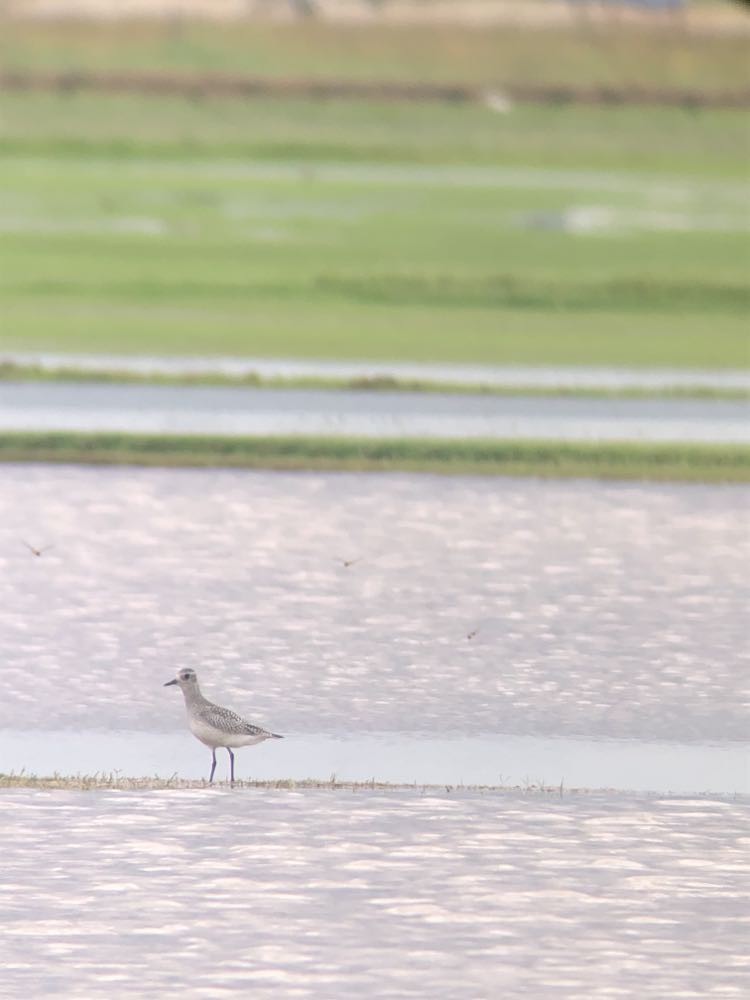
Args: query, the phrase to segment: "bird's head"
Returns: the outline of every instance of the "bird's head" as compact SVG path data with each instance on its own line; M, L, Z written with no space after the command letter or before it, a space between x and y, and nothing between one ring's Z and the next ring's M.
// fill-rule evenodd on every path
M166 682L164 686L178 685L184 690L197 686L197 676L194 670L190 668L183 668L178 673L176 677L168 682Z

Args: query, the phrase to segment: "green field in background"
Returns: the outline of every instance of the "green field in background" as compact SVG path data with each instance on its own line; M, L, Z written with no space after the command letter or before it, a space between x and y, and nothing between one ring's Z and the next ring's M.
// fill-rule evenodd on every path
M454 362L732 368L747 367L748 243L747 127L742 112L635 107L519 106L502 115L482 106L351 101L191 99L73 93L0 94L0 350L191 354ZM9 22L0 50L3 65L240 70L257 74L335 77L492 80L543 65L545 79L602 82L606 77L706 87L744 85L748 70L735 56L735 40L640 32L584 33L356 30L320 25L166 26L20 25Z
M180 160L269 160L304 164L319 162L501 165L529 168L631 171L693 177L746 179L750 146L746 113L739 110L693 109L629 106L517 105L506 115L478 105L349 100L253 99L205 97L199 100L151 95L66 94L0 92L0 155L84 159L90 155L122 159L146 157Z
M383 439L301 436L244 437L234 436L58 432L5 432L0 435L0 462L51 462L122 465L237 468L363 472L412 472L454 475L489 475L623 479L663 481L750 482L750 447L742 445L663 443L579 442L516 440L455 440Z
M90 148L73 155L6 156L0 160L0 218L4 231L0 255L0 349L205 354L522 363L740 367L746 364L747 237L741 225L746 189L739 180L533 166L528 169L485 164L280 162L209 156L112 155ZM360 114L378 113L366 105Z

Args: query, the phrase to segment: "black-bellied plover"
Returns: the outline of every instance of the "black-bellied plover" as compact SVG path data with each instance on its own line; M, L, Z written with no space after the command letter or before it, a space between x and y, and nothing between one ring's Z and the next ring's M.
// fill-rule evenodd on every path
M209 781L213 781L216 764L215 749L221 747L227 748L230 760L230 780L234 784L234 756L232 749L256 744L270 738L279 739L283 737L250 723L235 712L219 706L207 700L201 693L195 671L189 668L181 669L174 680L167 682L164 686L179 685L184 696L190 730L197 739L212 749L212 764Z

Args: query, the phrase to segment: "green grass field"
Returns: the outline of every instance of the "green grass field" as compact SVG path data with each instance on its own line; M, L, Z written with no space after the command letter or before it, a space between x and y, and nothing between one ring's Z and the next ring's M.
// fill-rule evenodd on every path
M518 107L503 115L479 106L288 100L189 99L91 94L4 93L0 103L0 350L198 354L419 361L734 368L748 366L747 128L742 112L654 108ZM709 88L744 85L748 74L733 40L623 32L606 35L451 31L343 31L335 27L257 25L240 29L147 26L11 25L0 44L3 65L244 70L256 73L386 78L461 79L497 84L499 64L510 77L531 77L537 64L554 80L604 81L606 75Z
M124 156L89 135L79 148L8 154L0 159L0 217L5 231L0 254L1 349L208 354L528 363L742 367L748 359L745 334L747 237L743 229L744 183L717 170L687 177L658 170L571 169L530 156L528 170L502 161L462 164L436 153L420 162L365 162L359 149L351 162L304 157L276 161L222 148L218 157L207 140L196 156L183 149L165 156L133 140ZM536 111L524 110L500 123L520 143L527 132L539 136L527 121ZM443 145L458 108L429 109ZM166 117L158 102L140 97L141 119ZM422 108L399 108L400 117L419 129ZM26 116L36 127L35 98L27 98ZM378 117L382 109L365 104L359 118ZM485 112L488 132L498 127L496 117ZM572 134L579 112L571 108L569 126ZM255 106L245 106L249 133ZM348 132L342 124L337 142L344 143ZM221 109L201 109L208 118Z
M750 446L736 445L667 444L501 440L438 440L319 437L228 437L204 435L9 432L0 434L0 462L52 462L119 465L243 468L361 472L412 472L454 475L490 475L668 481L750 482Z
M271 389L343 390L375 393L384 392L397 392L503 396L569 397L603 399L641 399L658 398L750 401L750 392L740 387L665 384L654 386L580 386L496 383L488 384L461 382L448 382L381 375L344 376L326 375L262 375L254 371L236 375L217 371L191 373L139 372L116 367L116 363L104 368L86 368L58 364L47 366L0 360L0 381L27 382L42 382L113 383L130 385L221 386L236 388Z
M300 164L328 163L516 166L525 169L599 170L709 180L747 180L747 159L750 148L745 113L737 110L668 108L631 106L519 105L506 115L478 105L348 100L257 99L80 93L0 92L0 155L33 156L78 160L93 154L114 160L147 159L180 161L267 161Z

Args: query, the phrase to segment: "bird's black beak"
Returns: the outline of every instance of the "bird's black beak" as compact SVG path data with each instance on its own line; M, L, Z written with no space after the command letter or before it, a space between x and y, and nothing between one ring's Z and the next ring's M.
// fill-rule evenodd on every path
M168 686L175 685L178 683L177 679L175 678L164 684L164 686Z

